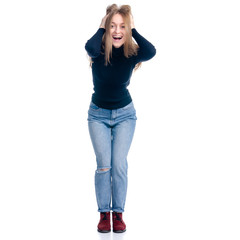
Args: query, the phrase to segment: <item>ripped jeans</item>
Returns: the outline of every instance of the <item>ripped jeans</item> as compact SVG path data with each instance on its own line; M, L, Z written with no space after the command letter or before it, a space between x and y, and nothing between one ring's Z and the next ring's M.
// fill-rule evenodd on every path
M98 212L108 212L111 210L117 212L124 212L124 208L126 199L128 178L127 174L128 170L127 156L133 138L136 122L136 112L132 102L126 106L122 108L111 110L100 108L91 102L88 113L88 123L89 131L97 162L97 169L95 173L95 189L98 208Z

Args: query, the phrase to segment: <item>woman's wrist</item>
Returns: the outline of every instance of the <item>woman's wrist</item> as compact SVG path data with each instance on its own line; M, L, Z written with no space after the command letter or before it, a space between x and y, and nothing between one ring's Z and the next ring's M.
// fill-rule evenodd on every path
M135 28L133 17L134 16L130 15L130 19L131 29Z
M105 30L105 26L106 20L109 14L105 15L101 22L100 27L100 28L104 28Z
M105 29L105 22L104 24L100 23L102 24L98 27L101 28Z

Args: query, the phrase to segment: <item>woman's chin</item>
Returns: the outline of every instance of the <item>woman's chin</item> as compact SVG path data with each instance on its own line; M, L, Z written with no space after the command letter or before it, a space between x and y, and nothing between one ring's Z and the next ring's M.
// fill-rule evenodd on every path
M123 44L124 43L114 43L113 41L112 45L116 48L120 48Z

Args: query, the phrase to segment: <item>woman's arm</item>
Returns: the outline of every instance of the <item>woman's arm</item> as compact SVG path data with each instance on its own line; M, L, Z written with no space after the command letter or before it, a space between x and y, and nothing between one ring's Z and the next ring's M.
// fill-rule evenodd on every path
M137 62L147 61L148 60L155 56L156 52L156 50L154 46L147 40L142 36L139 34L135 28L134 19L133 21L133 17L131 14L130 19L131 17L131 21L132 35L133 37L136 41L139 46L137 58Z
M88 54L91 58L95 58L99 56L101 52L102 38L105 32L105 23L108 16L109 15L105 15L101 22L100 26L98 30L87 42L85 46L85 48L88 53Z
M155 48L151 43L138 33L136 29L134 27L132 30L132 35L133 37L136 41L139 46L137 57L137 62L141 62L146 61L154 57L156 53L156 49Z
M105 32L105 29L103 28L99 28L97 32L88 40L85 46L85 48L88 54L91 58L95 58L99 56L101 52L101 50L102 38Z

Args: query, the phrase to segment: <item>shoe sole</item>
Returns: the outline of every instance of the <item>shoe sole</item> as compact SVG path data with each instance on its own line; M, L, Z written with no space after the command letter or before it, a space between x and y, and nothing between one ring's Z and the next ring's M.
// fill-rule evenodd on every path
M112 230L101 230L97 229L98 232L103 233L108 233Z
M113 230L114 233L122 233L126 231L126 229L122 230L116 230L118 231Z

